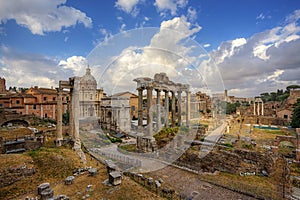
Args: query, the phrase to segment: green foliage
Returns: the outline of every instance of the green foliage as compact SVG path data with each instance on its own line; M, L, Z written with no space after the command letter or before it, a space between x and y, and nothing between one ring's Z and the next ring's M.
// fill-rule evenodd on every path
M300 99L298 99L296 105L295 103L295 107L293 111L292 121L291 122L291 126L294 128L300 128Z
M124 145L120 146L120 148L126 151L132 152L136 152L137 151L136 146L136 144L127 144L129 145Z
M233 148L233 145L230 143L224 143L223 145L230 148Z
M122 140L123 139L118 138L110 137L108 134L107 137L112 143L120 142L121 144Z
M286 90L289 91L292 89L299 89L300 87L300 85L289 85L291 86L287 86Z
M253 149L253 145L251 144L246 143L242 143L242 147L248 149Z
M277 92L272 92L268 93L268 92L260 94L261 99L265 102L272 101L283 101L289 97L289 93L291 89L299 89L300 87L300 85L291 85L286 87L286 91L285 91L278 89Z
M65 124L69 124L69 116L70 114L68 109L66 112L66 113L63 114L62 118L62 122Z
M226 114L232 114L236 112L236 108L241 106L242 105L238 102L232 103L226 102Z

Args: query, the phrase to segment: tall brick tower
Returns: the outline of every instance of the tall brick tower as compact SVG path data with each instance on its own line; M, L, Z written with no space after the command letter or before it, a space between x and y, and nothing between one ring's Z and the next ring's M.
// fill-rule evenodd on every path
M1 78L0 76L0 93L6 93L6 82L5 78Z

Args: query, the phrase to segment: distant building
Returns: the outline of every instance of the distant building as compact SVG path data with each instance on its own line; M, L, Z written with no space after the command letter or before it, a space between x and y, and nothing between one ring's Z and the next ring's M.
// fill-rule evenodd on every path
M100 105L101 99L103 96L103 89L97 89L97 82L93 75L92 76L91 71L89 67L87 67L86 72L86 73L80 80L80 87L79 98L80 104L79 102L80 107L80 111L79 118L95 117L99 117L100 115Z
M290 105L294 105L297 101L297 99L300 99L300 89L291 89L290 92L290 94L287 100L287 104Z
M285 120L290 121L292 118L293 110L289 108L285 108L277 110L277 117L283 119L287 119Z
M101 99L101 115L99 121L101 126L105 129L110 130L114 130L120 132L124 132L128 133L129 132L131 127L130 110L130 97L120 97L112 96L110 97L105 97Z
M0 94L5 94L6 92L6 82L5 78L1 78L0 76Z
M4 108L9 109L23 115L34 115L41 118L49 118L55 120L56 118L57 94L56 89L44 88L40 88L37 86L30 88L23 93L14 93L5 95L0 97L0 108ZM65 113L67 109L69 97L68 93L64 92L63 95L63 109Z
M112 95L114 97L129 97L130 99L129 103L130 105L130 119L137 119L138 117L138 96L136 94L126 91L128 92L123 92Z

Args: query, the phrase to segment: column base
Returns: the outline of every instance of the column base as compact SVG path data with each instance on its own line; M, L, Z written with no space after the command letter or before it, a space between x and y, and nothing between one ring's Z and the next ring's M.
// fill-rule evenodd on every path
M59 138L59 139L54 140L55 146L58 147L63 145L63 138Z

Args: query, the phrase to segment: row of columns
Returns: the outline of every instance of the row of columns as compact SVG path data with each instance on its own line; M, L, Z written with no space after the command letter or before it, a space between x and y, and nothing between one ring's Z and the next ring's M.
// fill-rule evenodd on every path
M254 106L253 113L255 115L264 115L264 103L262 102L254 102Z
M175 126L176 118L178 119L178 124L180 125L182 124L181 113L181 97L182 91L177 91L177 100L178 98L177 105L178 112L176 116L176 104L175 106L176 100L175 102L176 96L176 92L174 91L163 90L165 94L164 96L165 100L164 104L164 108L166 112L165 123L164 122L165 127L169 127L169 92L171 92L171 124L173 128ZM147 123L148 127L147 136L151 136L153 129L152 125L153 121L153 117L150 109L152 108L152 96L153 88L151 87L146 87L147 95ZM143 92L144 88L138 88L138 127L141 132L143 125ZM159 89L155 89L157 95L156 100L157 123L157 130L161 130L161 101L160 103L161 95L161 91L163 91ZM186 126L189 126L190 114L190 92L186 90Z

